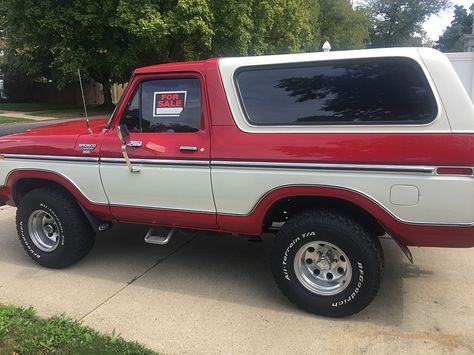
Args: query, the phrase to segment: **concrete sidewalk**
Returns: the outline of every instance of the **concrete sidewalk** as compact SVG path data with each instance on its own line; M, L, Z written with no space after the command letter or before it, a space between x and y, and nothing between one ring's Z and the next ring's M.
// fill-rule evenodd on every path
M49 270L36 265L25 253L17 240L14 224L14 208L7 208L0 212L0 302L34 307L44 316L65 313L102 332L110 334L114 328L126 339L135 340L159 352L170 354L186 353L203 354L312 354L393 353L474 354L474 264L474 249L413 249L415 265L409 264L395 244L389 240L383 240L386 266L385 277L379 295L369 307L359 314L347 319L329 319L307 314L297 309L283 297L273 281L269 266L271 236L264 236L263 243L254 243L242 238L202 233L197 236L179 234L167 247L148 245L142 241L146 229L129 226L119 226L107 234L99 235L93 252L79 264L65 270Z

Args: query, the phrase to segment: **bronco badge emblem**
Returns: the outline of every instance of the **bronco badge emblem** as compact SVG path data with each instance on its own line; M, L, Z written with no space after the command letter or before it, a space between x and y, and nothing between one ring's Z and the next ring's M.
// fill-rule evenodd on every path
M79 144L79 149L81 149L84 154L87 154L94 150L96 148L96 144Z

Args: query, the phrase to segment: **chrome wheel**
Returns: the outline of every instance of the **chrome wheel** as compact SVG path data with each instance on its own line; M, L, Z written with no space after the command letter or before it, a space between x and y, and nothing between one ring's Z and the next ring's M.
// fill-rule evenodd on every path
M51 216L51 214L43 210L37 210L30 214L28 221L28 229L30 237L35 246L42 251L47 252L52 252L58 247L61 236L61 231L59 227L59 224L56 219Z
M351 280L352 274L351 264L346 254L340 248L333 244L325 241L313 241L302 246L297 252L294 261L294 268L296 276L302 285L309 291L319 295L328 296L334 295L339 293L346 289Z

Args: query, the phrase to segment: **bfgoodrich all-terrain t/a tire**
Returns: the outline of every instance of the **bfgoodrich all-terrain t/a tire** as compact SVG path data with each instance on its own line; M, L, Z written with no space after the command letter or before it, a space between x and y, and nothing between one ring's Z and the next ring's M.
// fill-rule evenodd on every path
M46 187L35 189L29 192L20 200L17 211L16 222L18 235L22 245L32 259L40 265L51 268L64 268L78 261L87 255L93 246L95 239L95 234L80 208L74 200L64 192L54 188Z
M289 300L301 308L309 312L320 315L334 317L344 317L358 312L365 308L374 298L379 288L383 273L383 255L379 240L371 236L367 230L350 218L336 212L320 210L302 212L292 217L281 229L275 239L272 252L272 272L279 287Z

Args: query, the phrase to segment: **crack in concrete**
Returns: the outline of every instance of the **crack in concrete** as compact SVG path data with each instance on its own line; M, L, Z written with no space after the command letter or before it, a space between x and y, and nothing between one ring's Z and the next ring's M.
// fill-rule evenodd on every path
M161 263L182 249L187 245L192 242L195 238L191 238L191 239L187 241L180 246L178 248L162 259L157 260L156 262L140 274L137 276L132 277L129 281L127 281L125 285L111 295L98 305L88 312L85 315L78 319L78 321L82 321L90 315L96 311L124 290L129 286L152 270Z

